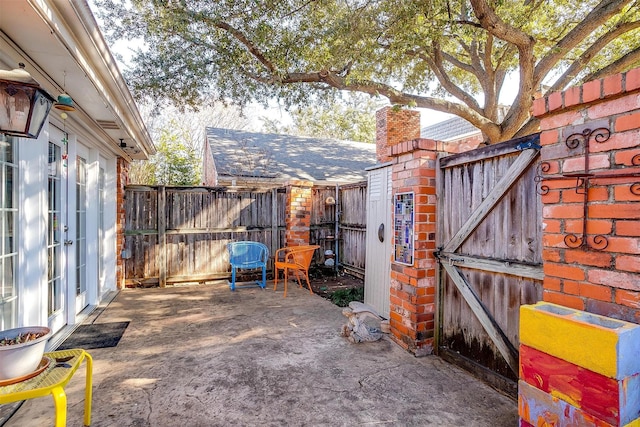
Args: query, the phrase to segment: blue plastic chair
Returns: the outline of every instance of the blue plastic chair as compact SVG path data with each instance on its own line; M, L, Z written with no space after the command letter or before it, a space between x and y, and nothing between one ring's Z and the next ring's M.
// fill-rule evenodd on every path
M231 266L232 279L230 283L231 291L235 290L236 284L236 269L256 269L260 268L262 271L262 280L256 283L262 288L266 287L266 265L268 260L269 254L267 246L259 242L245 241L240 241L227 244L227 248L229 253L229 259Z

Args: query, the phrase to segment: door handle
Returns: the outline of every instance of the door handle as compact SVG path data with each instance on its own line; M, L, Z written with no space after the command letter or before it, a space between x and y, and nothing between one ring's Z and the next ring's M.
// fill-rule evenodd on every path
M380 242L384 242L384 223L382 223L379 225L378 232L378 238Z
M68 246L73 244L73 240L65 240L64 243L65 246Z

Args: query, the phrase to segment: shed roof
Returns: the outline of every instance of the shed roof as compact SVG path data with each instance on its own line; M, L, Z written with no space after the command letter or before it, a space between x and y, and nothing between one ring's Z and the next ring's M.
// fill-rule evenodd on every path
M376 148L375 144L333 139L324 139L276 134L258 133L218 128L207 128L207 139L219 176L269 178L278 180L295 179L318 181L330 181L353 182L365 180L367 175L365 168L376 165Z
M454 117L444 121L421 129L421 137L441 141L448 141L466 136L472 134L481 132L480 130L467 121L459 117Z

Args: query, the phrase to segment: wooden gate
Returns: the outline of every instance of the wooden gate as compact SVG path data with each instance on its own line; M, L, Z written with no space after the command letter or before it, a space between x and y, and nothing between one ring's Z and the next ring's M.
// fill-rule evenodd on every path
M440 263L438 278L439 304L438 353L444 358L461 365L503 390L514 395L517 390L519 305L533 303L542 298L542 252L541 235L542 213L540 196L536 193L535 166L539 150L537 134L469 152L440 158L438 176L439 195L438 256Z

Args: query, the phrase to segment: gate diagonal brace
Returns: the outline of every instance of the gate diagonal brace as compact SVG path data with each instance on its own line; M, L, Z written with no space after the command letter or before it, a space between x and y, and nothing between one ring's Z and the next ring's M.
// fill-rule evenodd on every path
M517 374L519 369L519 355L518 351L503 332L487 308L480 299L468 282L465 276L454 266L450 266L446 264L442 264L451 279L483 327L494 343L512 371Z

